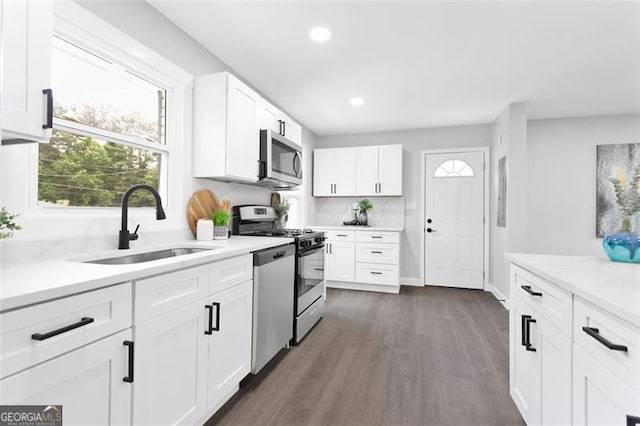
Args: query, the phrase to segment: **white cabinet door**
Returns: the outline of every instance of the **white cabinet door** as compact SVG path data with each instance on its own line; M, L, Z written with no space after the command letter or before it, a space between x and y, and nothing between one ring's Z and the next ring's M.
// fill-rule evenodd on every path
M237 388L239 383L251 370L252 316L253 281L248 281L207 298L207 303L213 304L213 331L209 342L208 369L208 410L217 410Z
M313 165L314 163L313 176L313 196L333 196L333 192L334 160L334 149L316 149L314 152Z
M530 325L532 347L536 349L535 355L537 359L536 363L537 389L540 400L538 407L539 412L535 417L538 423L544 425L569 425L571 421L571 390L572 386L571 371L571 340L556 327L535 312L534 316L535 322Z
M357 175L356 180L356 193L360 196L376 196L378 191L378 146L356 147L356 171Z
M281 112L279 118L282 122L282 128L283 132L282 135L293 142L300 145L301 143L301 126L297 123L293 121L290 117L285 114Z
M573 344L573 425L617 425L638 424L640 420L640 396L636 394L630 389L604 365L590 355L578 345ZM628 423L632 418L636 421Z
M380 145L378 153L378 195L385 196L402 196L403 173L402 160L402 145Z
M356 196L356 148L339 148L334 150L334 191L333 195L338 196Z
M355 281L355 244L351 242L337 242L329 241L327 250L328 252L326 270L326 279L334 281L353 282Z
M279 134L280 132L280 111L272 105L265 101L261 99L260 106L259 118L260 126L259 124L260 129L267 129Z
M209 337L206 333L208 324L205 320L205 300L191 304L138 325L134 327L136 350L135 354L136 360L133 419L133 424L193 424L205 415L207 406L207 356Z
M258 179L259 141L259 126L257 117L259 109L260 98L256 93L233 76L229 75L227 93L227 120L226 171L227 175L243 180L256 182Z
M131 340L131 329L120 332L4 379L0 381L0 405L63 405L63 420L65 425L116 424L131 424L131 394L133 383L124 382L122 378L128 375L127 347L122 342Z
M43 127L52 112L47 106L47 95L42 91L51 88L52 78L51 66L53 15L53 2L28 0L29 1L4 1L2 19L3 56L2 67L2 139L24 139L47 143L52 131Z
M510 327L510 355L509 359L510 365L509 371L510 379L510 394L526 423L531 425L538 424L536 415L539 409L539 394L536 381L537 358L535 352L526 350L526 319L532 317L533 311L516 298L512 297L509 315Z

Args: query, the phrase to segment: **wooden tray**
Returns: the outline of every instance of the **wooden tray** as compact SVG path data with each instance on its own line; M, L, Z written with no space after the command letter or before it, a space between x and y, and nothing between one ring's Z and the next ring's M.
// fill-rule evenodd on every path
M208 219L212 219L213 212L222 208L222 205L213 192L207 189L196 191L190 199L188 203L187 215L189 227L194 235L195 236L197 232L197 221L203 218Z

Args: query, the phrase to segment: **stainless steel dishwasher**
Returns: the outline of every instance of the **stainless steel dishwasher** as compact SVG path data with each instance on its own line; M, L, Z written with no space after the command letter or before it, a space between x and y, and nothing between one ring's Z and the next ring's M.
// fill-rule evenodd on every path
M251 373L256 374L283 348L287 347L293 336L293 321L295 266L295 245L290 244L255 252L254 258L253 324L252 365Z

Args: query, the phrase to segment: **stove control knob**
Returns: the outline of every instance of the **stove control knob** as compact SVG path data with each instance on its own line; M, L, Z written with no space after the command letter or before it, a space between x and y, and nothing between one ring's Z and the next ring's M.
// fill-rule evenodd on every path
M310 245L311 243L311 242L307 240L308 241L301 241L300 244L302 247L306 247Z
M324 237L315 237L314 241L317 243L320 243L324 241Z

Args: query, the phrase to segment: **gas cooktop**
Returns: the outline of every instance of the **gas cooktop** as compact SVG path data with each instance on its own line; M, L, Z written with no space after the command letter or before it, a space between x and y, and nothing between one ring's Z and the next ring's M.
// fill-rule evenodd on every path
M321 234L310 229L275 229L271 230L263 230L251 232L243 235L260 236L285 237L291 238L295 238L311 236L313 234Z

